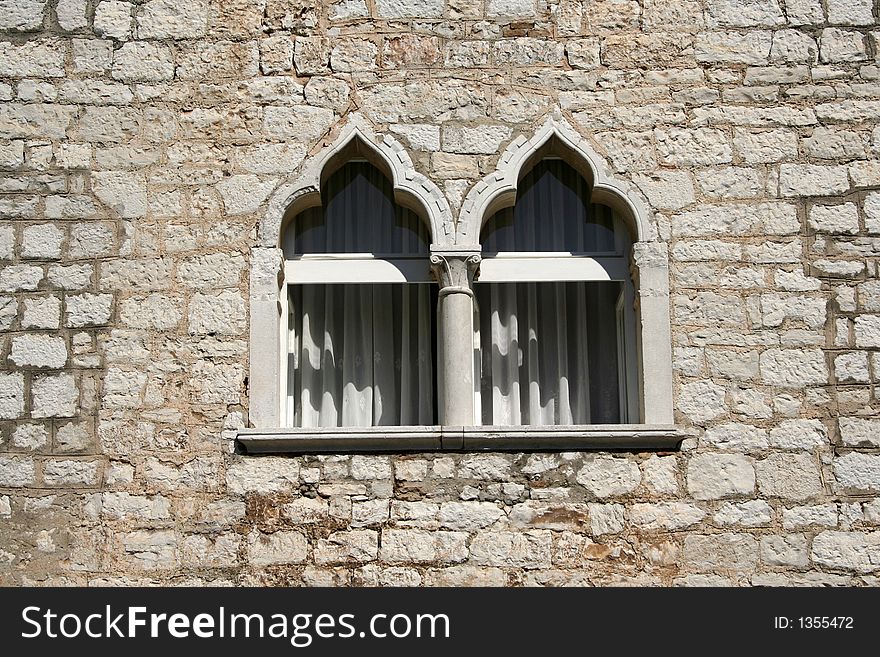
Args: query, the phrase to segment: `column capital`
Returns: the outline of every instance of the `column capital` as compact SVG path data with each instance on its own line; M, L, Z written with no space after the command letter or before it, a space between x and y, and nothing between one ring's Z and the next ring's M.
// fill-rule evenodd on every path
M480 252L470 249L465 250L443 249L441 250L431 250L430 263L433 275L440 287L440 296L451 294L465 294L469 296L473 296L472 284L478 276L480 263L482 259Z

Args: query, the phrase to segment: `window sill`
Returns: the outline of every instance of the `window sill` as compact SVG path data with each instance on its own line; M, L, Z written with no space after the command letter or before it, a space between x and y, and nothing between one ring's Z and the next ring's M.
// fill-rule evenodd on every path
M620 424L614 425L531 426L513 427L473 426L377 427L294 429L241 429L237 435L236 444L238 451L248 454L265 453L280 453L301 454L369 452L530 451L555 451L661 449L676 449L684 437L675 425L649 425Z

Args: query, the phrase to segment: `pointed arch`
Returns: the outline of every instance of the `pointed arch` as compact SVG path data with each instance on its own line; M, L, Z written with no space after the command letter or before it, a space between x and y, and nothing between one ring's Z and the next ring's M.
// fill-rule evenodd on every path
M451 245L454 241L454 227L451 211L446 197L432 181L415 170L411 158L399 142L388 134L376 134L364 117L357 113L351 113L331 144L306 161L295 179L277 189L269 199L268 208L258 227L258 238L260 247L275 248L279 246L285 224L294 216L306 208L319 205L322 186L331 173L348 160L356 157L365 159L381 170L391 180L396 202L413 210L428 222L432 243Z
M634 242L655 241L657 236L649 220L650 214L647 204L639 191L632 185L613 176L604 160L576 130L557 111L544 122L530 139L521 135L510 143L499 159L495 170L472 187L462 204L456 235L456 245L461 248L478 246L480 231L484 222L499 210L514 205L519 181L535 162L549 155L561 157L584 177L592 189L592 201L610 206L629 223Z

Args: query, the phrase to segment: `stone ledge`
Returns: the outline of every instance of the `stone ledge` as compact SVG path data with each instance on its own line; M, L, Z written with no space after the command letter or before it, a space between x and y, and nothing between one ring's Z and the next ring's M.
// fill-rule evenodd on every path
M684 436L675 425L647 425L622 424L618 425L581 425L542 427L521 427L459 426L332 428L298 429L287 428L273 429L241 429L236 438L236 448L246 454L269 453L296 453L410 452L531 451L630 450L677 449Z

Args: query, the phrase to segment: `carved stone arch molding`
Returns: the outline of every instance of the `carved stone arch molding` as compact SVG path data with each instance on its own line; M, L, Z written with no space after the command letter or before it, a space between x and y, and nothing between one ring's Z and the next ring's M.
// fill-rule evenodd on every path
M267 211L259 225L258 240L261 247L279 247L285 222L306 208L320 204L321 186L331 172L353 157L365 158L388 176L392 183L396 202L413 210L428 221L433 244L454 244L454 224L449 204L445 196L431 180L416 171L410 157L402 145L389 134L377 134L367 120L358 113L350 113L333 142L303 164L297 177L277 189L269 199Z
M329 175L352 157L365 159L381 170L391 180L396 202L413 210L428 222L433 248L453 247L455 240L455 229L451 211L446 197L432 181L415 170L410 157L402 145L389 135L376 133L366 119L358 113L350 113L332 143L304 162L296 176L278 188L269 199L268 208L258 225L257 242L251 252L249 307L250 311L249 424L257 428L273 428L282 426L281 363L282 341L280 315L283 306L280 295L283 287L283 258L281 240L286 224L301 211L320 204L322 185Z
M640 425L672 426L673 422L672 367L672 352L670 320L668 251L651 220L653 214L646 200L634 185L613 176L605 161L556 109L530 138L521 135L511 142L500 157L495 171L486 176L471 189L462 204L456 231L456 251L479 260L481 249L479 241L482 226L496 212L515 203L519 178L539 160L548 156L560 157L582 174L592 190L591 200L612 207L629 225L634 240L630 263L635 290Z
M499 210L514 205L519 178L539 159L547 155L559 156L581 173L592 189L592 200L612 207L629 222L635 242L656 241L657 232L649 220L651 213L643 196L632 184L613 176L603 157L556 110L529 139L522 135L512 141L499 158L495 171L486 176L471 188L462 204L456 234L456 244L459 249L478 245L481 225Z

